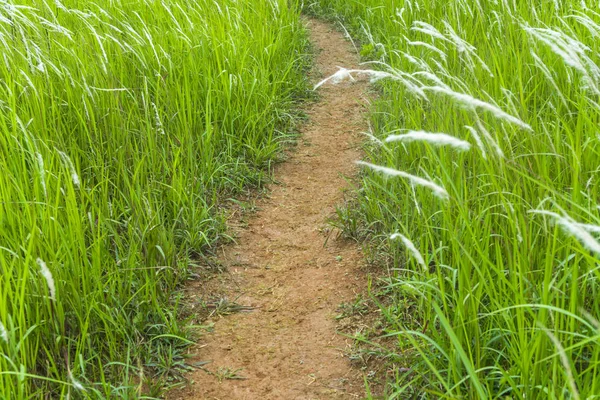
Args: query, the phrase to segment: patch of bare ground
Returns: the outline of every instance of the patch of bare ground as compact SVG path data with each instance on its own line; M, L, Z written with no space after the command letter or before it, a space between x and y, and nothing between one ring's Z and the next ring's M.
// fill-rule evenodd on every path
M321 99L307 107L308 122L301 128L302 136L297 149L291 153L288 161L279 165L274 173L279 184L270 186L270 197L257 201L257 212L250 216L247 226L239 230L236 244L224 247L220 261L229 271L220 279L224 297L209 304L209 322L214 323L214 332L202 336L202 344L193 349L195 361L212 361L190 375L190 384L184 389L170 394L172 399L358 399L365 397L363 372L353 366L348 356L353 340L338 334L335 317L340 303L353 301L358 294L366 290L366 275L361 267L364 262L360 249L356 243L329 235L326 220L334 214L336 205L343 201L343 191L347 186L346 178L356 174L355 161L360 158L360 132L367 130L364 116L366 83L362 82L349 82L336 85L326 84L319 89ZM315 20L307 20L312 40L317 51L316 66L324 77L337 72L337 65L356 69L359 59L343 36L329 25ZM214 281L206 283L199 282L187 288L190 297L203 295L202 285L216 286Z

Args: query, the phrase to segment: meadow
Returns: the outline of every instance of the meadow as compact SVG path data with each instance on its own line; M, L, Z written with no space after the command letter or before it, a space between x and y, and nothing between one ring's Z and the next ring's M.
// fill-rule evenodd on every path
M285 142L290 141L298 115L297 102L306 95L307 40L297 3L286 0L185 0L143 1L0 0L0 399L73 398L148 398L161 395L179 369L185 368L184 349L191 343L186 321L181 320L179 290L218 241L226 240L224 206L228 198L264 183Z
M600 211L599 200L600 136L598 132L600 83L600 17L596 3L588 1L424 0L322 0L308 5L308 11L327 17L351 34L364 59L363 72L340 70L335 79L364 75L376 82L377 97L372 106L363 173L354 202L340 212L340 222L346 233L369 243L371 259L387 267L372 294L381 310L384 329L356 336L389 365L385 399L591 399L600 397L600 267Z
M381 312L381 326L357 333L355 338L387 365L385 399L591 399L600 397L600 131L600 14L589 0L522 2L510 0L321 0L304 4L286 0L173 0L153 1L0 0L0 399L75 398L156 398L173 386L186 368L185 350L195 339L182 311L181 287L202 269L215 246L226 240L227 200L263 185L300 118L299 103L308 96L309 41L300 18L301 9L330 19L351 35L365 62L360 70L339 70L334 79L362 76L375 82L361 176L352 201L338 213L344 233L366 243L368 255L381 273L370 294Z

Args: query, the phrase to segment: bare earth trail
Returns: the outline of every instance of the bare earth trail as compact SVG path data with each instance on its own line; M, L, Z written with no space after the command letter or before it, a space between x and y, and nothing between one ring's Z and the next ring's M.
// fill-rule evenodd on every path
M357 245L346 240L327 237L323 230L343 196L342 190L348 185L344 177L356 174L355 161L360 158L359 133L366 130L364 117L365 83L351 82L336 85L326 84L319 89L321 99L306 110L310 121L304 125L297 149L291 153L288 161L278 166L274 174L280 185L272 185L269 198L258 201L258 212L251 217L247 228L240 230L237 244L226 247L221 260L230 273L227 297L242 305L254 307L253 311L234 314L223 317L214 317L214 333L203 336L201 348L195 349L197 360L211 360L204 370L193 372L190 386L171 397L179 399L360 399L365 395L361 371L352 367L345 353L352 341L336 333L335 311L342 302L353 300L366 286L365 272L361 271L362 255ZM325 77L337 72L337 66L357 68L358 57L343 36L329 25L315 20L308 20L312 40L317 51L317 70ZM227 371L238 371L244 380L227 379Z

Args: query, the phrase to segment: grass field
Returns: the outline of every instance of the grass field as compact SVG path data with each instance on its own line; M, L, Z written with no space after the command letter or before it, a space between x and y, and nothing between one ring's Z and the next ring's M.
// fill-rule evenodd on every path
M158 395L182 363L182 352L187 344L185 322L179 321L177 289L189 277L189 268L224 235L224 216L218 205L228 197L262 183L284 140L289 140L297 113L297 101L306 94L307 39L299 18L300 6L287 0L193 0L136 1L12 0L0 3L0 399L75 398L135 398Z
M193 340L182 314L180 289L193 270L226 235L226 200L264 183L285 142L291 140L301 99L307 98L308 41L300 19L301 3L294 0L158 0L97 2L69 0L0 0L0 398L11 400L50 398L148 398L162 396L185 368L184 351ZM382 277L371 293L380 308L383 327L356 338L388 364L385 399L600 399L600 95L600 13L590 0L524 2L511 0L320 0L304 4L304 10L342 23L365 60L362 71L340 70L336 78L363 75L376 81L360 184L353 202L339 213L344 232L368 243L370 258L381 267Z
M600 137L598 133L600 82L600 15L593 1L547 1L321 0L310 5L308 10L340 22L357 40L371 77L378 80L379 97L372 107L370 135L362 184L354 204L340 214L347 233L370 240L374 257L388 261L388 269L377 296L386 326L387 346L379 350L392 367L385 398L460 399L590 399L600 397L600 268L600 213L599 199ZM376 341L374 335L361 340Z

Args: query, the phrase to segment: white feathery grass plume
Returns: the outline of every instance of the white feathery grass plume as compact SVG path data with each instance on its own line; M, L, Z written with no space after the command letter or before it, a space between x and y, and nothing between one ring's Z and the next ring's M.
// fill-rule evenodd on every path
M429 101L428 97L427 96L420 86L417 85L407 79L406 79L398 77L394 79L396 79L402 82L405 86L408 91L427 101ZM415 78L409 75L409 77L414 79Z
M418 215L421 215L422 213L420 205L417 199L416 191L415 190L414 185L410 185L411 191L413 196L413 200L415 205L415 209L416 209Z
M70 40L72 41L72 32L66 28L58 24L56 24L40 16L36 16L41 25L45 26L48 30L61 34L65 36Z
M444 36L441 32L431 25L422 21L415 21L411 30L423 33L434 38L439 39L445 41L452 42Z
M576 223L577 226L591 233L600 233L600 226L592 224Z
M155 46L151 35L144 24L143 23L144 27L142 30L144 33L153 51L155 57L158 64L161 69L163 68L161 61ZM141 18L139 19L143 21Z
M333 84L337 84L343 80L348 79L354 80L353 74L365 76L369 77L371 83L383 79L390 79L402 82L408 91L428 101L428 99L425 93L421 88L421 82L414 76L399 70L394 69L383 63L373 62L371 63L382 65L390 69L390 72L367 69L354 69L350 70L340 67L340 70L333 75L323 80L316 85L313 90L315 90L326 82L331 80Z
M21 70L20 73L25 79L27 82L27 86L29 86L35 94L36 97L40 96L38 91L28 74Z
M395 22L400 24L404 28L406 29L407 27L406 21L404 20L403 15L406 10L404 7L400 9L398 8L396 8L395 14L397 18L395 21Z
M129 43L125 42L123 42L123 47L126 48L128 53L134 56L139 62L142 66L147 67L148 65L146 61L139 53L139 52L134 49Z
M6 343L8 343L9 342L8 333L3 323L0 320L0 338Z
M425 70L430 69L429 65L425 62L422 60L415 57L408 53L402 51L397 53L400 54L405 58L412 64L416 66L421 69ZM435 62L435 60L432 61Z
M371 82L375 82L382 79L390 79L400 81L404 84L409 91L427 100L427 97L423 91L418 85L420 83L413 75L397 70L393 70L390 72L366 69L347 69L342 67L338 67L339 69L336 73L322 80L314 86L313 90L315 90L330 80L334 85L346 79L355 80L353 74L360 76L368 76Z
M217 7L218 11L222 16L223 14L223 12L218 2L217 1L213 1L214 5Z
M516 215L515 208L512 203L508 202L504 207L505 208L507 212L507 216L508 216L510 211L510 215ZM519 243L523 243L523 236L520 228L518 222L515 226L517 233L517 239Z
M385 78L389 78L397 80L401 80L401 77L388 72L382 71L372 70L350 69L343 68L338 66L339 70L337 72L321 81L314 86L313 90L315 90L330 80L333 84L337 84L347 79L353 81L355 80L352 74L368 76L372 82Z
M77 187L80 187L80 180L73 163L69 156L65 153L57 150L63 161L68 167L70 171L73 184Z
M51 300L55 301L56 299L55 295L56 295L55 283L51 272L48 268L46 264L41 258L36 258L36 262L40 268L41 274L45 278L48 288L50 295Z
M420 266L421 265L424 270L427 270L427 266L421 254L411 240L399 233L395 233L390 236L390 239L393 240L400 238L405 246L416 260Z
M480 136L479 135L476 130L476 129L470 126L465 126L465 127L471 134L474 139L475 139L476 143L480 150L483 158L487 160L487 155L484 144L483 143Z
M0 15L0 22L7 25L12 26L14 25L12 21L8 18L1 14Z
M153 107L155 119L155 123L158 131L161 135L165 135L165 133L160 117L158 109L155 103L153 102L151 102L152 107Z
M583 80L587 89L592 89L596 94L600 94L600 89L598 85L600 81L600 67L585 53L591 49L577 40L569 36L563 32L545 28L533 28L523 24L523 29L532 37L545 44L569 66L578 71L583 75Z
M40 176L40 180L42 187L44 195L44 197L47 197L47 191L45 173L44 163L42 155L38 152L36 152L36 157L38 168L38 169Z
M442 21L450 38L449 41L455 45L459 53L467 52L472 53L476 50L475 46L471 45L471 44L460 37L453 28L447 21Z
M510 16L514 18L514 15L512 7L509 1L510 0L500 0L502 1L502 5L504 9L509 15Z
M362 161L357 161L357 165L362 165L388 176L401 177L409 180L411 184L421 186L430 189L439 199L446 200L450 197L446 190L442 187L430 181L417 176L412 175L405 172L394 169L373 164Z
M435 66L438 69L435 71L443 76L451 78L450 79L454 78L454 80L460 80L456 77L452 77L445 66L437 60L433 59L435 60L431 60L431 61ZM445 84L443 84L439 86L445 86Z
M422 90L446 95L450 97L467 108L474 109L482 109L491 113L498 118L507 121L527 130L532 131L531 126L517 118L507 113L498 107L494 105L475 98L472 96L462 93L456 92L446 87L434 86L423 86Z
M585 74L587 72L579 57L584 54L586 50L589 51L589 48L578 41L561 32L545 28L534 28L527 26L523 26L523 29L529 34L540 41L548 45L553 52L561 57L566 64L576 69Z
M81 103L83 106L86 117L88 121L92 118L90 118L90 114L89 112L87 103L85 98L85 94L82 93L81 98Z
M462 54L468 61L467 65L472 72L474 72L475 64L471 58L475 58L483 68L493 78L493 74L487 64L477 55L476 51L476 47L472 45L460 37L453 28L447 21L443 21L446 28L447 33L450 38L450 42L456 46L458 52Z
M410 75L413 77L419 77L421 76L434 82L439 86L449 88L449 86L444 83L438 76L433 73L426 71L419 71L412 74Z
M354 81L354 79L351 74L352 70L349 70L345 68L338 66L338 71L332 75L324 79L318 83L314 86L313 90L315 90L330 80L334 84L339 83L347 79Z
M88 86L88 88L95 91L108 92L113 92L130 91L130 89L128 88L103 88L91 86Z
M85 92L94 103L95 103L96 99L90 87L87 82L86 78L83 76L80 78L82 79L82 83L81 87L83 88Z
M406 133L399 135L391 135L386 138L384 142L397 142L395 141L406 142L421 141L429 143L435 146L449 146L461 151L468 151L472 147L470 143L462 140L450 135L442 133L434 133L422 131L417 131L411 130Z
M556 348L560 358L562 364L565 369L565 373L571 390L570 394L574 400L580 400L580 396L577 387L577 385L574 379L573 374L569 360L564 348L560 342L552 332L544 326L538 321L537 325L543 330L553 343Z
M10 72L12 69L12 62L8 60L8 58L6 52L3 52L3 58L6 69Z
M537 7L535 5L529 8L532 12L533 18L534 16L533 21L535 21L539 22L540 20L539 16L536 10ZM502 26L502 24L498 24L501 26Z
M181 24L180 26L179 22L172 12L169 5L168 5L163 2L161 4L164 10L168 13L171 18L171 19L176 26L178 31L181 31L182 29Z
M60 0L54 0L54 3L58 9L68 12L69 10L64 6Z
M586 190L590 190L589 189L596 176L595 174L591 174L590 178L587 181L585 187ZM595 172L597 172L596 170Z
M481 5L479 0L476 0L472 1L458 1L458 5L462 8L462 13L467 14L472 18L474 18L474 7L476 7L480 10L482 10Z
M434 61L432 62L436 63L436 67L438 68L437 73L443 77L450 81L459 88L453 91L461 90L466 93L469 89L468 84L456 76L452 75L444 66ZM438 85L433 86L440 86L446 88L450 88L450 86L446 84Z
M194 28L194 24L191 20L188 15L189 13L189 11L184 10L182 6L178 3L177 2L173 5L176 7L181 11L181 15L185 18L187 22L189 27L193 29Z
M560 226L564 231L577 239L584 247L598 255L600 255L600 244L581 224L574 221L568 216L564 217L556 213L545 210L530 210L529 213L549 216L553 218L554 222Z
M123 27L129 32L128 39L133 39L136 45L145 45L144 39L143 38L131 25L126 22L123 22Z
M341 21L338 21L340 26L341 26L344 31L344 37L350 41L356 53L357 54L361 53L360 52L357 47L352 37L344 25Z
M71 371L69 371L68 375L70 380L72 383L73 387L77 390L85 392L87 392L87 391L83 385L77 380L74 378Z
M407 44L411 46L421 46L426 48L436 53L437 54L444 60L447 58L446 53L442 50L429 43L420 41L413 41L409 40L406 36L404 38Z
M492 136L490 132L484 126L478 118L476 121L477 126L479 129L483 134L488 142L494 149L499 158L504 158L504 153L499 145L496 140Z
M107 73L107 67L106 67L109 62L108 57L103 45L102 41L104 38L99 35L91 24L86 24L88 27L92 32L100 48L102 56L101 59L101 65L104 72L105 73Z
M579 14L575 15L569 15L565 18L572 18L579 22L583 26L587 29L594 38L600 37L600 25L593 21L588 15L584 14ZM581 2L584 3L584 1Z
M379 139L373 135L372 130L370 123L369 122L369 127L368 131L362 132L364 135L368 137L371 141L379 146L384 146L384 143Z

